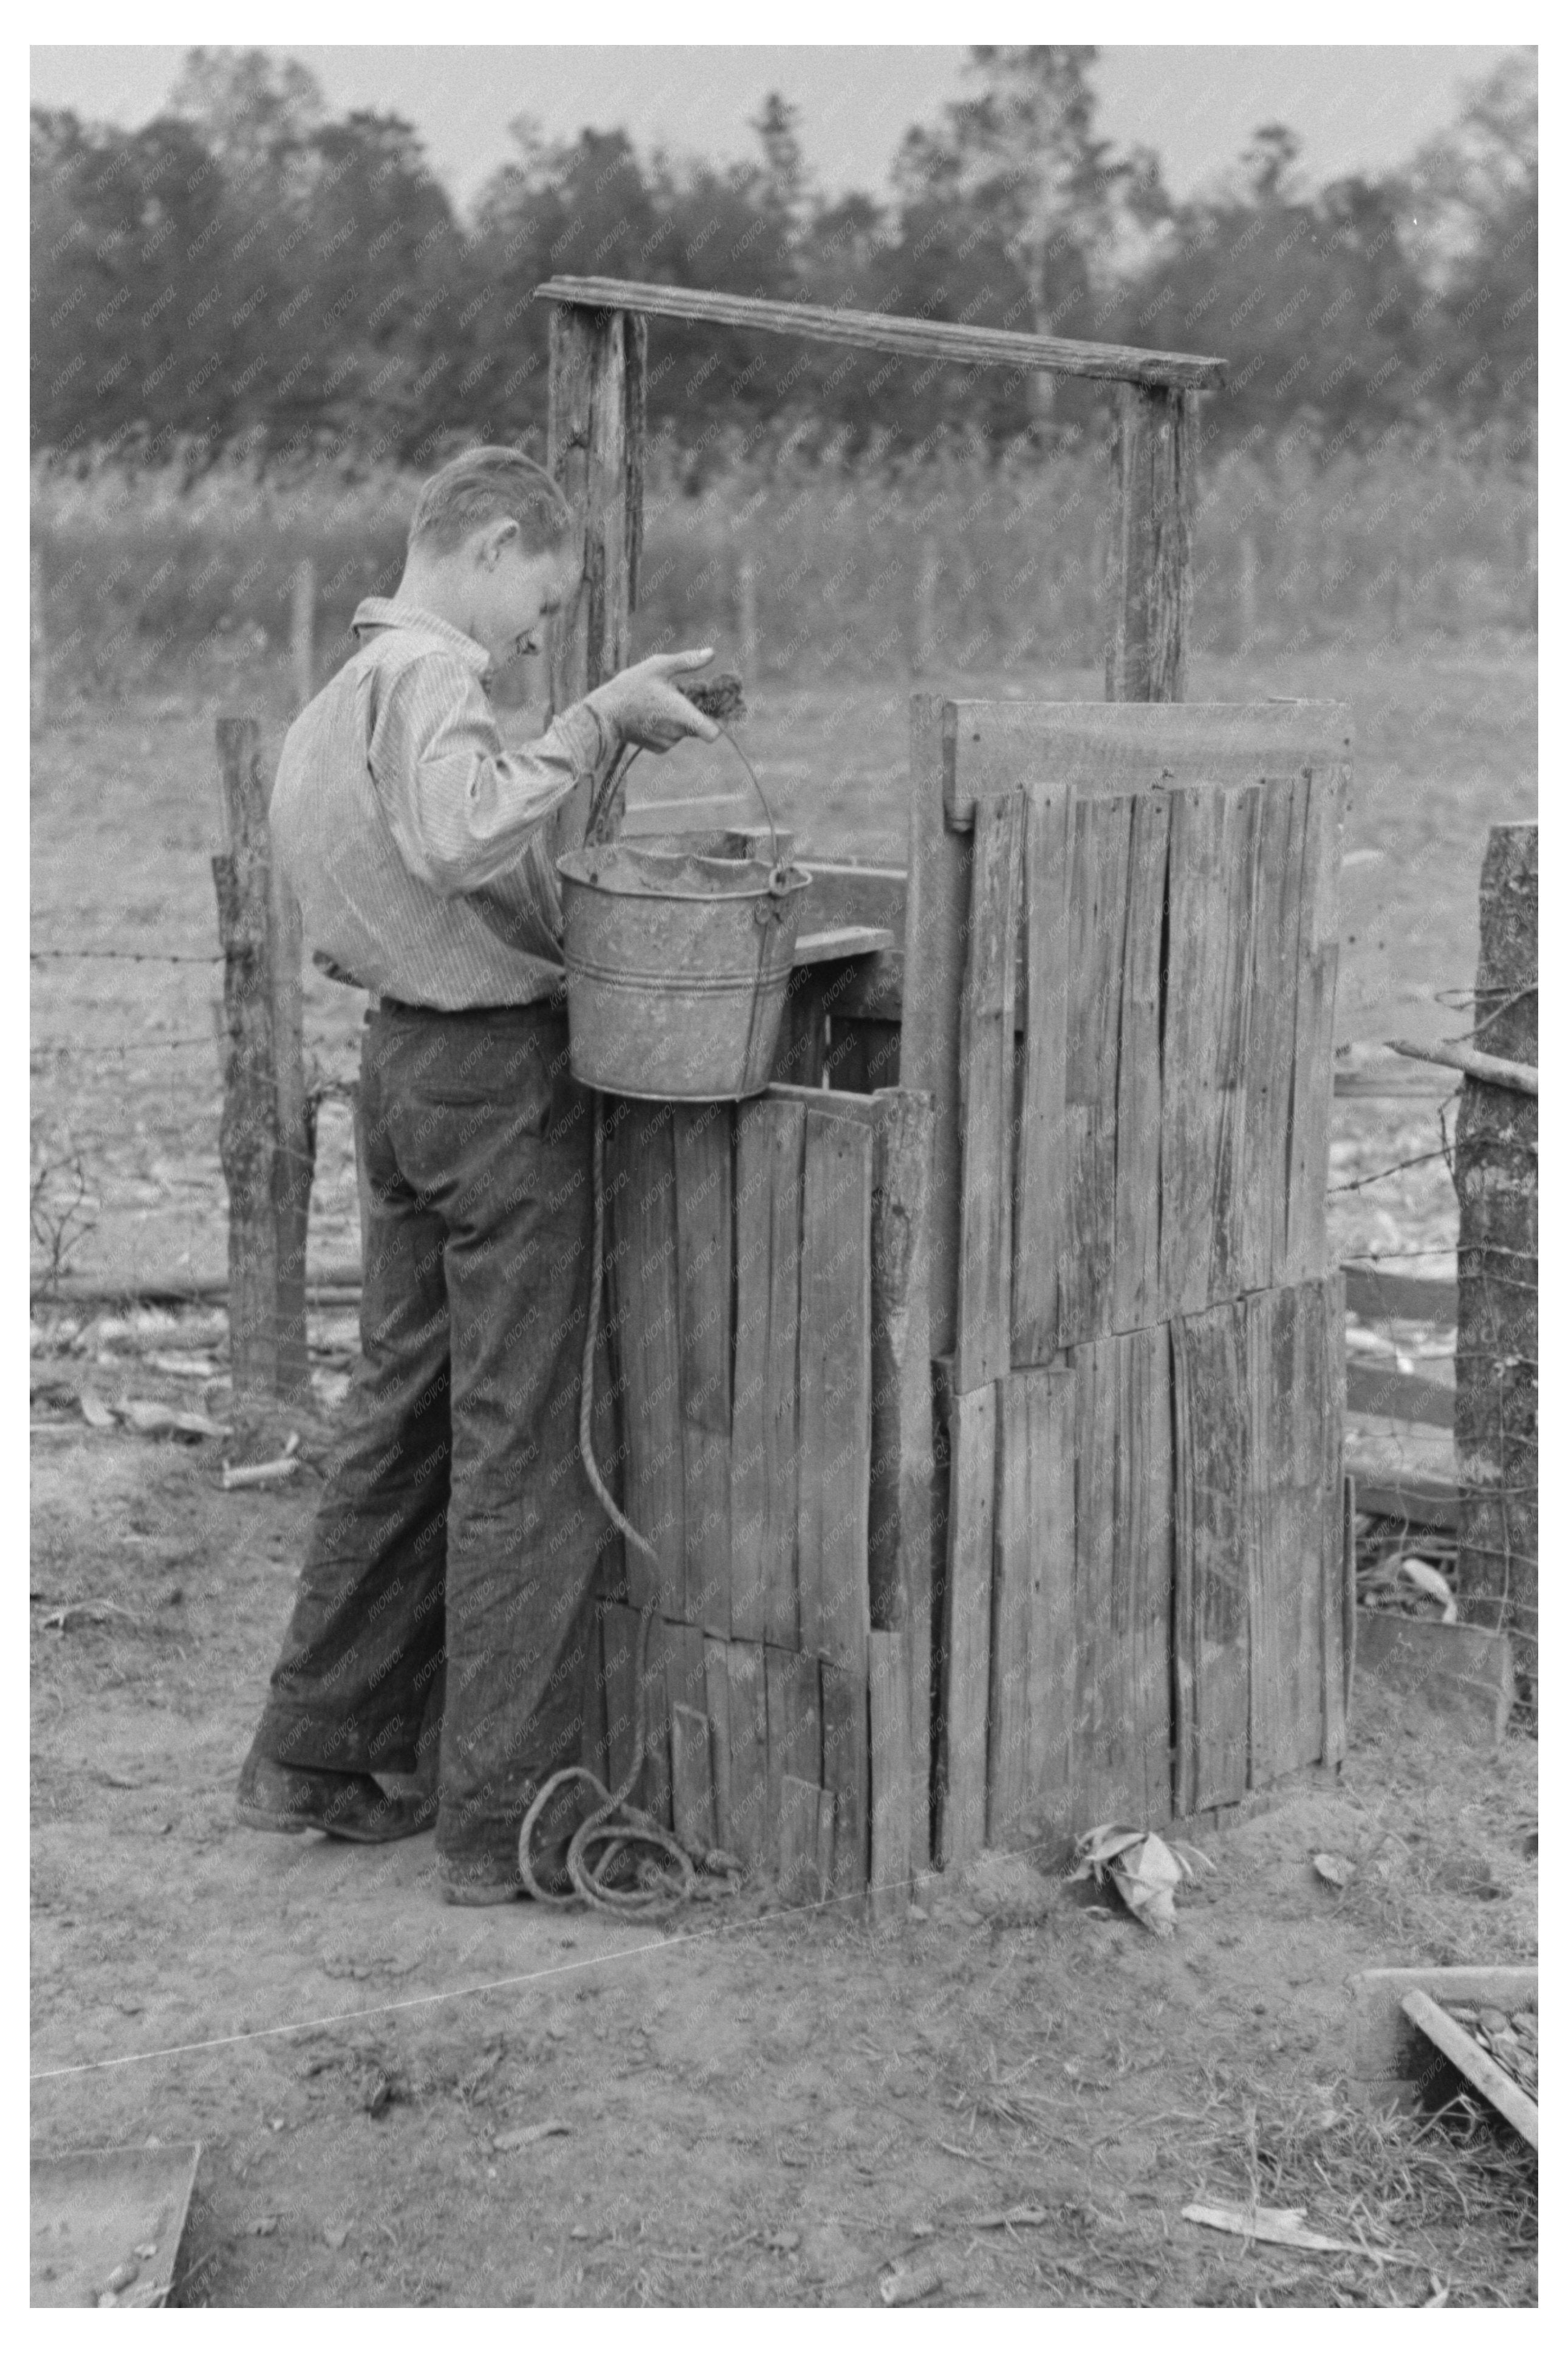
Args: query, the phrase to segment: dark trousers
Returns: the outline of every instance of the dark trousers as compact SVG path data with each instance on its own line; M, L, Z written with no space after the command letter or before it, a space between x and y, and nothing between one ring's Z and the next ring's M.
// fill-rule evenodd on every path
M361 1361L256 1745L265 1755L298 1766L409 1773L439 1722L437 1851L511 1872L520 1821L542 1778L579 1757L586 1640L592 1625L597 1555L610 1534L581 1465L577 1423L591 1244L592 1096L568 1075L564 1014L537 1006L447 1015L385 1006L366 1020L356 1130L365 1250Z

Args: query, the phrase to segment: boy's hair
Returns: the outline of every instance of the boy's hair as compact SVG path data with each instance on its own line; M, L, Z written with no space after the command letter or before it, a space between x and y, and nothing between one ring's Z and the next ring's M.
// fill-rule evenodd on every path
M445 554L457 549L470 533L500 517L517 521L523 550L530 555L549 553L561 545L571 532L571 515L561 491L544 470L515 449L502 446L483 446L465 452L435 473L421 488L409 526L409 542Z

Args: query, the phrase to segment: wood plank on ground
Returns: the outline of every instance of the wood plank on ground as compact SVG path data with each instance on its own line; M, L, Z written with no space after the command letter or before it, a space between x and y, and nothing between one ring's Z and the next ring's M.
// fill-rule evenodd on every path
M957 1324L953 1349L955 1387L962 1395L1001 1377L1012 1362L1012 1222L1014 1179L1014 1066L1016 957L1024 804L1016 793L985 797L975 806L971 907L964 969L960 1052L962 1186Z
M1249 1647L1251 1552L1245 1307L1230 1302L1172 1324L1176 1455L1176 1575L1177 1812L1184 1814L1240 1800L1248 1788Z
M871 1395L870 1251L873 1136L868 1124L825 1111L806 1113L802 1224L797 1549L800 1646L864 1676L869 1615L868 1534Z
M950 1472L943 1635L940 1665L942 1689L941 1763L939 1777L938 1858L942 1869L973 1857L984 1844L995 1472L996 1392L994 1386L951 1398L949 1414Z
M869 1819L869 1738L867 1668L855 1672L824 1660L821 1668L821 1694L824 1787L836 1799L834 1855L830 1892L840 1898L863 1894L868 1881Z
M1026 1033L1025 1074L1017 1149L1014 1229L1013 1362L1017 1365L1043 1364L1057 1353L1066 1145L1067 1029L1070 990L1068 892L1074 830L1071 785L1034 783L1026 787L1022 903Z
M1352 740L1351 708L1340 702L1281 702L1234 704L1131 701L1036 702L1011 700L1000 702L955 702L949 705L954 753L947 785L948 818L959 827L971 824L976 793L1037 781L1071 779L1082 792L1130 792L1171 786L1245 784L1312 766L1349 763Z
M685 1520L674 1163L670 1106L621 1101L611 1113L605 1143L613 1336L624 1420L626 1514L658 1553L657 1589L660 1609L676 1619L685 1607ZM641 1556L629 1546L626 1575L632 1601L645 1598L647 1571Z
M913 1830L917 1783L912 1769L913 1759L910 1628L873 1630L868 1643L868 1696L870 1754L870 1836L869 1886L873 1920L900 1919L907 1909L913 1867Z
M1126 936L1132 797L1115 795L1075 798L1068 924L1070 965L1066 1080L1066 1149L1060 1180L1065 1196L1058 1294L1058 1345L1066 1347L1110 1330L1114 1310L1118 1051Z
M736 1335L731 1451L731 1626L737 1634L794 1646L799 1634L795 1572L799 1289L805 1113L801 1106L763 1097L738 1107L736 1188Z
M948 706L939 695L911 697L910 830L900 1083L931 1095L933 1105L931 1294L931 1346L935 1356L952 1354L956 1332L962 1167L960 1147L960 1029L965 937L970 908L971 844L967 835L952 831L943 814L944 741Z
M1117 1060L1114 1167L1114 1238L1110 1323L1119 1331L1148 1327L1160 1314L1159 1231L1162 1090L1161 1057L1166 878L1171 808L1165 794L1149 793L1133 799L1131 814L1127 907Z
M675 1106L673 1123L686 1558L686 1618L714 1634L727 1636L731 1630L731 1455L733 1264L733 1111L728 1103Z

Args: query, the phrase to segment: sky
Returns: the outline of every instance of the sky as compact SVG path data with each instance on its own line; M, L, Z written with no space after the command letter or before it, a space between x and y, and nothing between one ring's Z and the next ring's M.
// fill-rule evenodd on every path
M802 108L801 139L812 174L832 194L854 185L885 195L889 162L904 130L964 92L966 50L960 47L314 47L271 44L310 68L334 113L360 106L400 112L422 133L432 165L463 202L510 153L509 123L521 113L532 114L550 138L573 138L582 127L626 129L637 145L728 160L757 152L747 125L773 88ZM1302 138L1301 167L1313 182L1398 164L1455 117L1465 83L1483 77L1509 52L1503 47L1104 47L1093 72L1100 97L1100 130L1121 149L1141 142L1160 153L1173 194L1184 196L1233 164L1260 123L1282 120ZM184 55L177 46L33 47L30 50L33 100L130 128L151 119L165 102Z

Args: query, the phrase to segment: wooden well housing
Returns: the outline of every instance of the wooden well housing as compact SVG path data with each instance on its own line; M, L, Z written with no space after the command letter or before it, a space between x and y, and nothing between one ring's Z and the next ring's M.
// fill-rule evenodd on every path
M624 664L639 559L647 320L658 315L1102 378L1120 387L1103 705L912 700L907 869L816 860L773 1086L744 1106L612 1105L608 1165L610 1402L603 1418L627 1514L658 1547L643 1800L689 1838L731 1848L795 1887L896 1907L914 1870L1005 1841L1057 1852L1095 1820L1159 1823L1235 1804L1291 1768L1343 1754L1350 1592L1342 1498L1342 1302L1324 1236L1341 849L1351 754L1349 712L1333 703L1184 704L1196 397L1222 363L599 280L552 280L550 461L581 527L585 591L551 651L557 709ZM614 1776L629 1753L635 1617L650 1588L620 1562L593 1665L589 1749Z

